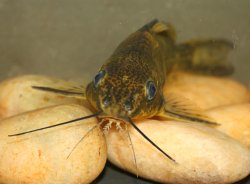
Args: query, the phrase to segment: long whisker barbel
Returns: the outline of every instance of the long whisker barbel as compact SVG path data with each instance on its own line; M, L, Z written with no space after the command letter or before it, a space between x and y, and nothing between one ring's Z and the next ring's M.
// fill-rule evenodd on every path
M59 126L68 124L82 120L98 116L101 112L100 112L87 116L79 118L64 122L56 124L49 126L44 127L32 130L19 133L10 135L7 136L11 137L14 136L18 136L34 132L47 129Z
M132 149L132 150L134 161L135 166L136 170L136 175L138 179L139 174L138 173L138 169L136 156L133 144L130 134L128 130L127 126L126 124L125 129L126 133L128 137L129 142Z
M82 140L86 139L84 138L86 137L97 128L101 126L101 123L98 123L98 124L94 126L83 136L82 137L75 145L70 152L67 157L67 159L70 157L73 152L82 141Z
M136 126L130 118L127 119L130 125L132 125L133 129L134 127L136 131L142 135L142 137L143 137L152 145L163 154L168 158L174 162L176 163L176 162L171 156L166 153L158 146L148 137Z
M101 114L103 112L97 112L97 113L87 116L79 118L64 122L53 125L40 128L32 130L19 133L15 134L8 135L9 137L18 136L22 135L39 131L47 129L52 128L59 126L68 124L82 120L90 118L95 117ZM130 118L127 118L127 120L132 127L138 132L152 145L163 154L168 158L173 161L176 162L171 156L166 153L158 146L149 138L136 126Z

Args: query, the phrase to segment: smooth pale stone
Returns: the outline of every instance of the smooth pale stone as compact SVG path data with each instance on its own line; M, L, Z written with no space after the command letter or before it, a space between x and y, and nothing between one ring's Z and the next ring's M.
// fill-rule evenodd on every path
M74 98L66 97L54 93L50 93L37 90L33 89L32 86L55 86L59 85L62 86L67 83L67 81L59 80L43 76L33 75L26 75L20 76L15 78L6 80L0 83L0 119L28 111L36 109L53 105L68 103L76 103L78 104L83 103L79 100Z
M172 74L171 74L169 78L164 87L164 94L166 97L173 94L179 97L184 97L198 106L203 109L207 109L219 106L233 104L244 103L250 101L250 97L248 94L248 89L243 85L236 81L231 79L209 76L197 75L181 72L177 72Z
M230 183L235 182L247 176L250 172L250 150L248 149L237 141L214 129L204 125L169 121L146 120L136 124L146 135L168 154L175 159L177 163L175 163L167 158L149 143L137 132L133 129L129 127L129 130L136 157L138 172L139 170L139 176L155 181L163 183L195 183L199 184L204 183ZM106 135L108 148L108 157L110 161L119 167L129 171L130 172L136 174L136 169L134 161L132 149L126 132L119 133L117 130L111 129L109 133Z
M245 104L231 105L219 107L207 111L207 114L216 121L221 125L213 127L219 130L236 139L249 148L250 148L250 103Z
M68 159L67 157L73 148L89 130L97 124L97 120L94 118L83 120L69 125L65 125L58 127L15 137L8 137L9 134L13 134L58 123L89 115L91 112L87 109L75 104L73 105L65 105L55 106L33 111L9 118L5 119L0 122L0 183L7 184L18 184L22 183L29 184L60 184L64 183L70 184L89 183L97 177L103 169L107 158L107 154L105 138L99 128L96 128L87 135L77 146Z

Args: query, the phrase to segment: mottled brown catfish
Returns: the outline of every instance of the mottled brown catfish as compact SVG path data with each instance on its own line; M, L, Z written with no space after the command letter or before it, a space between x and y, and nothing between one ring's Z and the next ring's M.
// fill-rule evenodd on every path
M168 97L164 98L162 90L169 73L174 69L188 70L192 72L217 75L226 75L232 72L233 67L225 61L227 53L233 46L230 42L223 40L213 40L195 41L178 45L175 42L175 33L173 28L168 24L154 20L129 36L126 40L121 43L108 60L101 68L94 81L89 84L86 89L86 98L97 111L101 111L106 115L123 119L129 117L134 120L153 117L154 116L162 116L170 118L174 118L183 121L209 122L209 120L199 113L192 113L195 109L183 109L182 106L178 106L178 98Z
M181 44L176 44L174 28L170 25L156 20L153 20L131 35L121 43L96 75L93 81L89 83L85 89L81 87L47 87L33 86L38 89L81 98L85 98L97 112L96 116L103 118L119 119L130 124L145 137L148 141L169 158L172 159L149 139L132 121L139 120L156 116L187 122L197 122L211 124L217 124L198 109L186 104L186 102L173 95L163 97L163 88L171 71L176 70L182 70L209 75L215 75L222 76L232 74L233 68L226 60L227 54L233 47L232 43L222 39L216 39L192 41ZM15 135L23 134L47 128L47 127L24 132ZM61 124L64 124L69 122L65 122Z

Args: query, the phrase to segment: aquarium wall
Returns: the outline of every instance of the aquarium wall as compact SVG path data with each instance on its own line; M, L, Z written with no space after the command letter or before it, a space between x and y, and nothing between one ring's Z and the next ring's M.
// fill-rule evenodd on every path
M28 73L49 75L80 80L86 79L88 81L111 54L119 43L131 33L149 21L156 18L171 23L176 29L178 42L186 41L195 38L224 38L233 41L235 45L235 49L230 56L230 60L234 63L236 70L234 77L246 83L249 81L249 69L250 25L249 21L250 16L249 7L250 3L246 0L236 1L231 0L191 1L177 0L164 0L152 1L148 0L126 1L119 0L117 1L105 0L103 1L91 0L82 1L78 0L69 1L65 0L57 1L36 1L28 0L22 1L16 0L12 1L4 0L0 0L0 21L1 25L0 34L0 53L1 71L0 75L1 79L20 74Z

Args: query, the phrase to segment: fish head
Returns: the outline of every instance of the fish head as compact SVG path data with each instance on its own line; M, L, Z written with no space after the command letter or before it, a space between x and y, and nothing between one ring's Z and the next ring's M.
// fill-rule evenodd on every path
M157 79L152 75L152 71L148 68L136 62L131 66L122 64L118 62L111 62L108 64L103 66L100 70L95 76L93 81L89 83L86 89L86 94L87 98L90 103L97 111L102 112L105 116L124 119L128 118L135 119L142 119L149 118L157 114L162 105L164 101L161 88L162 87Z

